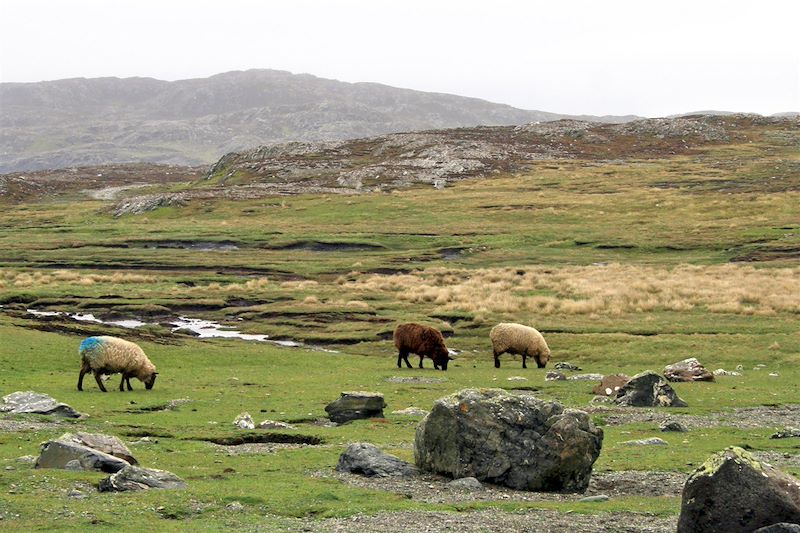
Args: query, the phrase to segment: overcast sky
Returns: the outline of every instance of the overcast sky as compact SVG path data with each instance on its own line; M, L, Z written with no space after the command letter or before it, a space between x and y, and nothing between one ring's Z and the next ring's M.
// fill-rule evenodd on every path
M710 109L770 113L800 110L800 0L705 1L495 0L472 1L402 0L283 0L191 0L0 0L0 82L28 82L75 77L146 76L169 80L202 77L232 70L271 68L347 81L372 81L400 87L477 97L522 108L574 114L635 114L651 116Z

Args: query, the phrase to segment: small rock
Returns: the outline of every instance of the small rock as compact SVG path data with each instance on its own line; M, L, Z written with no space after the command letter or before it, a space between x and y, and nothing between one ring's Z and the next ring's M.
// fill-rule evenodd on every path
M779 377L779 373L775 372L773 372L768 374L770 375L768 376L773 377Z
M573 376L568 377L567 380L578 381L596 381L603 380L604 376L603 374L592 373L588 374L580 374Z
M34 464L36 461L36 457L32 455L26 455L16 458L17 462L25 464Z
M741 372L737 371L728 371L722 368L720 368L713 371L713 375L716 376L741 376Z
M545 381L565 380L567 379L565 375L563 373L555 371L548 371L545 376Z
M258 429L297 429L292 425L284 422L268 420L264 420L257 425Z
M787 427L782 430L777 432L769 437L772 439L795 438L800 438L800 428L791 427Z
M689 430L680 423L676 421L666 421L661 424L660 429L663 432L686 432Z
M448 488L457 490L474 491L481 490L483 487L482 483L475 477L465 477L452 480L447 485Z
M668 381L676 382L714 381L714 374L710 372L695 358L689 358L679 362L669 365L664 368L664 375Z
M325 407L331 421L339 424L353 420L378 417L379 419L384 417L383 409L386 405L383 394L374 392L355 391L351 392L342 392L340 398L329 404Z
M610 500L609 496L602 494L598 494L600 495L595 495L582 498L577 501L580 502L585 503L594 502L605 502Z
M72 489L67 495L67 497L75 499L84 499L88 497L87 495L80 491L76 489Z
M251 416L248 412L243 412L237 416L233 422L233 425L240 429L246 430L250 430L255 429L255 425L253 420Z
M424 416L428 414L428 411L415 407L408 407L408 408L392 412L392 414L411 416Z
M562 370L579 371L583 369L579 367L578 366L568 362L557 362L554 366L554 368Z
M744 368L742 367L744 366L740 364L736 366L735 370L738 372L743 372Z
M676 393L664 378L652 371L646 371L632 377L618 392L614 402L620 405L636 407L687 407L687 403L678 397Z
M245 508L243 504L238 501L233 501L225 506L225 509L232 512L240 512L244 511Z
M152 488L163 489L182 489L187 488L187 484L175 474L164 470L148 469L130 465L101 481L99 487L99 492L110 492L133 491L144 490Z
M528 381L528 379L524 377L520 376L512 376L507 378L507 381Z
M663 445L668 445L668 443L662 439L657 437L643 439L627 441L622 442L622 444L633 446Z
M417 474L417 467L394 456L384 453L377 447L368 443L352 443L340 456L336 470L342 472L348 472L368 477L411 476Z
M29 391L20 391L9 394L3 397L3 403L0 403L0 412L7 412L13 414L19 414L28 413L57 416L69 418L78 418L82 415L66 404L59 402L53 398L46 394Z

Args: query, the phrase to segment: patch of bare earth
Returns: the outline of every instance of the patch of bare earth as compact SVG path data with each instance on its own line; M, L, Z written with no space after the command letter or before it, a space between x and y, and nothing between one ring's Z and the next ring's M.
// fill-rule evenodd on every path
M651 422L655 425L659 425L667 420L679 422L684 425L690 430L723 426L731 426L740 429L757 429L762 428L773 429L797 425L800 418L800 405L796 404L775 406L764 406L735 409L731 411L704 415L671 414L660 410L645 408L620 408L609 406L590 407L585 409L588 413L602 417L608 425L616 426L632 423L644 423Z

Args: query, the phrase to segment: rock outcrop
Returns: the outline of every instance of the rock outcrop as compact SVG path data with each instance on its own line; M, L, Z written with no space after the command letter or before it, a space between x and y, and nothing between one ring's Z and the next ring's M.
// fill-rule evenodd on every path
M620 388L614 401L620 405L639 407L688 407L687 403L681 399L663 377L651 371L646 371L632 377L624 386Z
M368 477L411 476L417 474L417 468L413 465L394 456L383 452L376 446L368 443L353 443L341 454L336 469L337 471L354 473Z
M386 406L383 395L379 393L359 391L352 392L342 392L340 398L329 404L325 407L331 421L337 423L343 423L358 419L373 418L384 418L383 410Z
M19 391L10 394L3 397L3 402L0 406L0 412L6 412L12 414L22 414L27 413L49 415L70 418L78 418L82 415L67 404L58 401L46 394L29 391Z
M135 491L151 489L184 489L188 486L181 478L170 472L162 470L143 468L135 466L129 465L100 482L98 487L100 492L114 492Z
M714 381L715 381L714 373L708 370L695 358L689 358L679 362L669 365L664 368L664 375L667 380L674 382Z

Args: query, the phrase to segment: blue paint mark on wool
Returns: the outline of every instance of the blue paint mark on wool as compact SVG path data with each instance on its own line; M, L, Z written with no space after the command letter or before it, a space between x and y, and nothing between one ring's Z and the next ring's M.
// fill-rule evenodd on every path
M82 341L79 350L80 354L81 353L95 349L103 344L103 340L98 337L89 337Z

